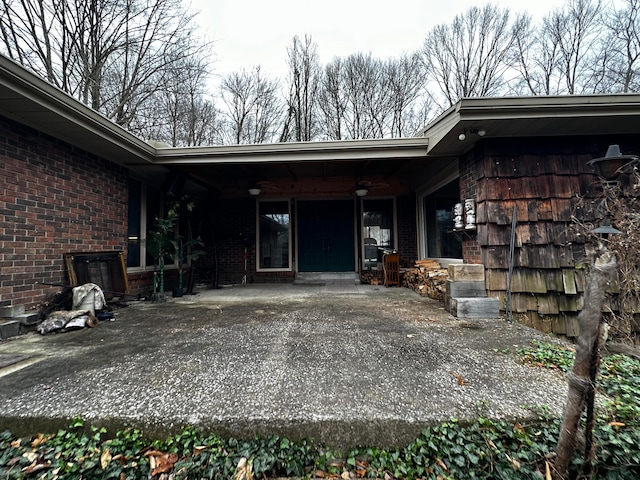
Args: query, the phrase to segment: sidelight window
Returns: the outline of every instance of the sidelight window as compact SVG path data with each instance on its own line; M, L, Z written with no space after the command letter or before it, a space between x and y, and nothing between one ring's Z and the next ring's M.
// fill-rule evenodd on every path
M258 258L258 268L272 270L276 269L285 270L289 270L291 263L291 252L290 248L291 240L290 215L290 204L287 199L286 201L260 201L258 204L258 250L257 254Z

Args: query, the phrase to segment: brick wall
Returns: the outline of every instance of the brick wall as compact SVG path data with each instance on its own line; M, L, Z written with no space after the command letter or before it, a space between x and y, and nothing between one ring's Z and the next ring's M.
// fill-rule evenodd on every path
M33 307L60 288L44 286L36 282L68 283L63 257L65 253L78 252L124 250L126 246L127 222L127 173L125 169L0 116L0 305L23 305L27 308Z
M396 207L397 211L398 251L400 258L400 267L412 267L418 258L417 247L416 205L416 198L414 194L405 196L398 197Z
M247 247L247 282L252 283L266 283L293 282L296 272L256 272L256 219L256 200L252 198L235 198L237 199L210 200L203 210L205 215L203 237L208 255L199 261L195 281L210 284L214 278L217 258L218 284L239 284L245 272L245 238ZM397 203L398 225L398 248L403 266L413 265L417 257L417 234L415 222L415 195L398 197ZM296 246L294 240L292 247Z
M471 198L476 199L477 195L477 183L476 160L482 156L482 142L476 148L461 158L459 163L460 175L459 184L461 199L462 203L466 199ZM482 251L477 241L475 232L468 231L462 241L463 261L470 264L478 264L482 263Z
M203 239L207 253L198 263L197 282L212 283L217 267L218 273L218 285L231 284L240 284L245 273L245 245L247 249L247 278L249 282L256 282L256 271L255 266L256 260L255 242L256 202L255 198L238 198L234 199L210 199L198 207L204 216L203 229ZM262 277L259 281L268 281Z

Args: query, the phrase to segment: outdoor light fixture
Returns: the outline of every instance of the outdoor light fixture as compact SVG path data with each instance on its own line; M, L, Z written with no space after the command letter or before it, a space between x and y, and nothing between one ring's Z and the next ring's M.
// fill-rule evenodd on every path
M359 188L355 190L355 192L356 196L361 197L366 196L368 193L368 189L366 188Z
M624 233L611 226L609 221L608 220L604 220L601 226L593 230L592 232L601 235L605 238L610 234L620 234Z
M483 137L486 135L486 131L483 129L472 129L468 131L468 133L478 135L479 137ZM467 138L467 130L465 130L461 133L460 133L458 137L459 141L463 141Z
M605 157L595 158L588 161L587 164L595 169L599 177L607 181L613 180L621 173L626 166L638 162L639 157L634 155L624 155L621 153L619 145L609 145Z
M259 188L249 188L248 191L251 196L259 196L261 193L261 189Z

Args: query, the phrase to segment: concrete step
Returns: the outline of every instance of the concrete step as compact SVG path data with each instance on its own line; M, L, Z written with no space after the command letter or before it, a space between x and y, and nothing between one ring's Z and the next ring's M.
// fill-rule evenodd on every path
M485 281L485 270L483 264L451 264L447 266L448 272L448 278L453 281Z
M476 298L452 298L450 303L451 311L450 313L456 317L461 318L497 318L499 315L499 298L492 297Z
M33 313L24 313L13 317L9 320L18 320L23 326L36 325L39 320L39 313L31 312Z
M16 320L10 320L6 321L0 321L0 339L4 339L19 335L21 326L20 321Z
M449 297L454 298L483 297L487 297L485 284L484 280L480 281L453 281L448 279L446 283L446 293Z
M355 272L298 272L293 283L296 285L324 285L334 283L352 283L356 284L360 283L359 275Z
M22 314L25 312L24 305L11 305L5 306L0 307L0 318L11 318Z

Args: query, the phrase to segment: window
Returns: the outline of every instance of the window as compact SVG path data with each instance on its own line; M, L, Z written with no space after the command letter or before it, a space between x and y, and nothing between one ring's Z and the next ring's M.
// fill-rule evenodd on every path
M395 248L394 229L394 206L393 199L365 199L363 202L363 212L362 223L363 227L364 259L364 268L376 268L378 262L382 260L382 255L384 250L392 250Z
M153 266L154 262L153 257L147 253L146 245L147 235L147 230L153 226L156 217L160 215L161 203L161 195L159 190L141 182L135 179L129 179L128 220L128 239L127 264L127 269L143 269Z
M128 238L127 261L127 267L140 267L142 255L142 218L141 214L142 210L142 183L136 180L130 179L129 181L128 222Z
M290 205L288 200L286 201L260 201L258 204L258 250L257 254L258 260L258 269L274 269L289 270L291 263L290 239L291 235L290 222Z
M462 258L462 244L461 239L452 232L454 224L453 211L454 205L460 201L459 185L458 178L423 198L424 225L426 230L426 241L428 257L435 258Z

